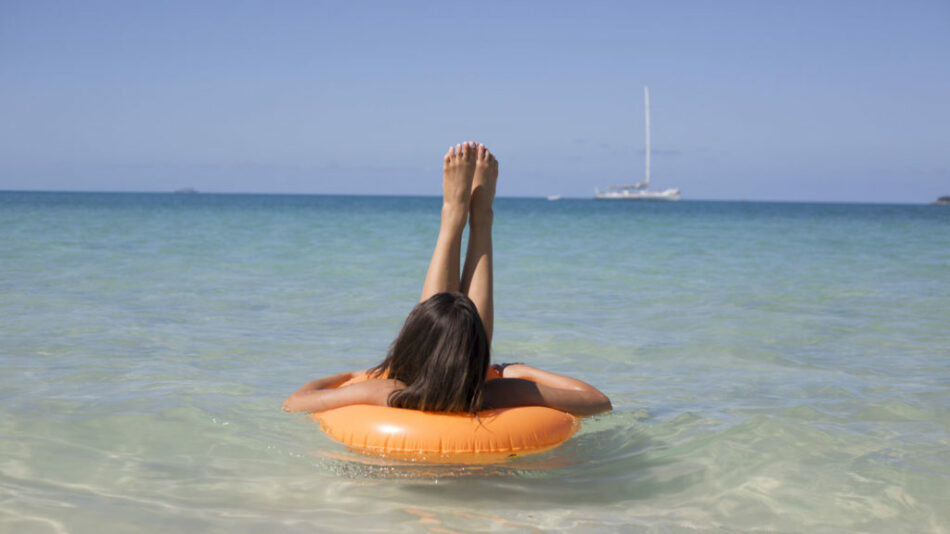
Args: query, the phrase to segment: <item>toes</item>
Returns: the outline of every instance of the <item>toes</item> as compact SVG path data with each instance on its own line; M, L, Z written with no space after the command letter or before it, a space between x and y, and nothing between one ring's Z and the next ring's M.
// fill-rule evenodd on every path
M446 162L453 158L457 158L468 161L484 160L488 151L486 147L473 141L467 141L450 147L445 157Z

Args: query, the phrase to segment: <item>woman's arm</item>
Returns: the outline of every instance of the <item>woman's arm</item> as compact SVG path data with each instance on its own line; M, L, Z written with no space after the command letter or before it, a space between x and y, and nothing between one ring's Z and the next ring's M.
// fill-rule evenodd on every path
M353 404L366 404L382 406L386 406L390 393L401 386L396 380L370 380L341 387L338 387L358 373L345 372L339 374L311 381L289 396L283 403L283 410L289 412L316 412Z
M608 397L595 387L581 380L539 369L523 364L513 364L502 367L502 379L490 380L485 383L484 395L486 403L493 408L501 408L525 406L546 406L578 415L591 415L611 410L612 406Z

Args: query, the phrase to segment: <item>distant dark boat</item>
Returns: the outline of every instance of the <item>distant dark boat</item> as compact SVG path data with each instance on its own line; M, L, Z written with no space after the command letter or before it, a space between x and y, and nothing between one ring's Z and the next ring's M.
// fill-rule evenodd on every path
M186 187L184 188L178 189L173 192L176 194L195 194L199 192L195 189L190 187Z
M950 205L950 196L941 196L933 203L936 205Z

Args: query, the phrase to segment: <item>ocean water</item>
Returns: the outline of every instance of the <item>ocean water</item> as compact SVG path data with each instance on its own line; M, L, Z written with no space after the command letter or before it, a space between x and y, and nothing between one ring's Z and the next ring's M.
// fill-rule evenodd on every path
M363 457L329 440L307 416L281 413L282 398L311 378L377 364L417 297L438 226L439 198L382 197L48 193L2 192L0 204L0 532L640 532L744 531L815 532L950 532L950 208L933 206L702 202L659 204L499 199L495 208L496 324L493 358L497 361L523 361L588 380L612 397L614 411L585 420L578 435L554 451L489 466L427 466Z

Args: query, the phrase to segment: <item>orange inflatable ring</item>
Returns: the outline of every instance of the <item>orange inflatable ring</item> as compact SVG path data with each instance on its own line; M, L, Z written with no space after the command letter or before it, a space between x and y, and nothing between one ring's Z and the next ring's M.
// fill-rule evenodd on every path
M487 410L481 411L477 415L440 413L369 405L351 405L320 412L311 413L311 418L320 423L322 430L334 439L361 453L418 461L437 462L487 462L539 452L555 447L570 438L579 429L579 420L573 415L550 408L537 406ZM366 376L359 376L342 385L366 380ZM498 378L490 373L488 379Z

